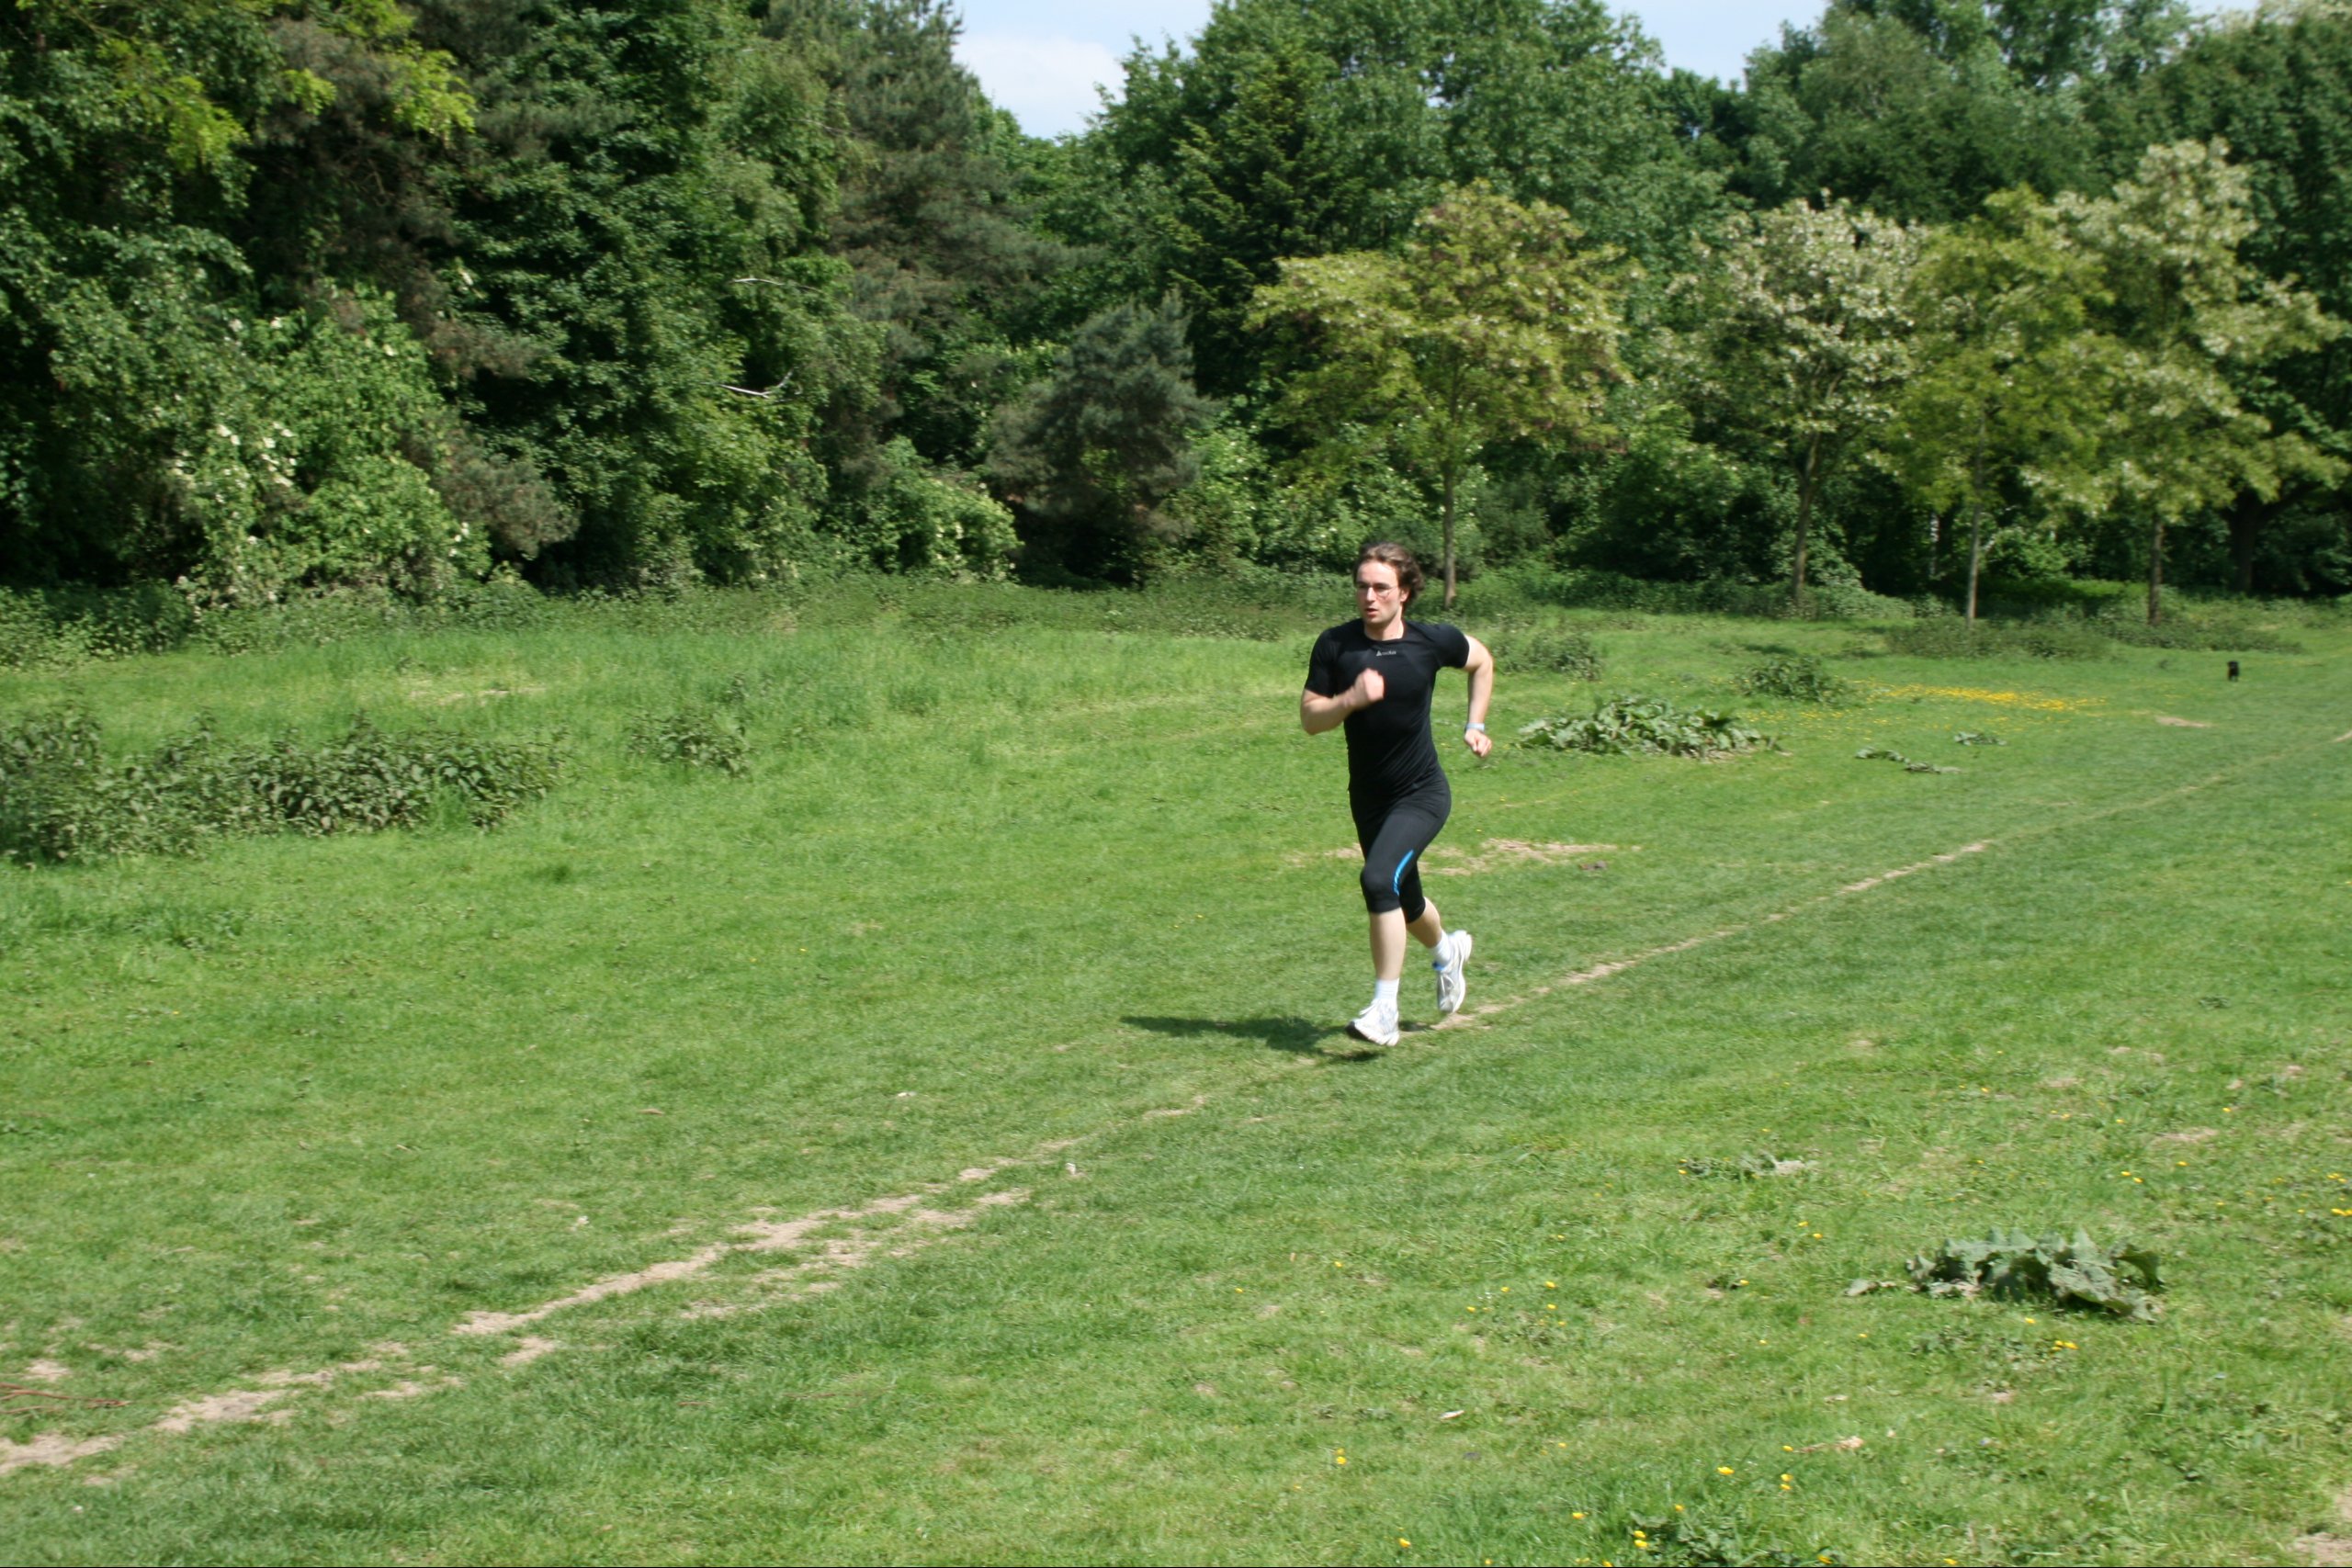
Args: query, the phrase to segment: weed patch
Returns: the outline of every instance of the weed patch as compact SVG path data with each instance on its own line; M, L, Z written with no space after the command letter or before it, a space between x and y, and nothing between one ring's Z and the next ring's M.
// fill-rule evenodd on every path
M1582 633L1565 629L1517 628L1501 631L1489 640L1498 669L1511 673L1534 672L1565 674L1580 681L1599 681L1604 670L1603 657L1591 639Z
M1813 1168L1809 1161L1777 1156L1767 1150L1732 1157L1685 1157L1678 1163L1680 1173L1693 1178L1746 1180L1800 1175Z
M1817 655L1801 654L1774 657L1747 671L1734 681L1735 687L1746 694L1822 705L1839 705L1852 699L1852 684L1829 671Z
M1934 1296L1972 1296L1981 1292L2007 1297L2040 1297L2062 1305L2092 1308L2141 1321L2154 1321L2162 1311L2153 1293L2162 1289L2156 1255L2142 1248L2103 1247L2080 1229L2070 1238L2055 1234L2041 1236L1996 1228L1984 1239L1951 1239L1935 1252L1916 1257L1905 1266L1914 1288ZM1849 1293L1862 1293L1872 1282L1858 1281Z
M1962 616L1935 616L1891 626L1883 632L1889 652L1924 659L2004 659L2022 657L2056 660L2083 660L2108 658L2113 650L2109 638L2084 622L2057 620L2011 624L1976 623L1973 629Z
M2096 625L2108 638L2131 646L2186 651L2273 652L2294 654L2304 651L2301 644L2267 628L2256 626L2237 616L2222 615L2206 619L2174 618L2152 626L2143 621L2102 620Z
M1859 749L1855 754L1858 760L1883 760L1900 763L1907 773L1933 774L1951 774L1960 773L1960 769L1911 759L1899 751L1890 748L1870 746Z
M1539 719L1519 728L1519 743L1523 746L1613 755L1657 754L1700 758L1726 756L1774 746L1771 738L1731 715L1709 710L1680 710L1667 699L1639 695L1622 695L1606 700L1589 716Z
M208 836L287 832L315 836L418 827L449 802L478 828L494 824L552 790L560 766L560 741L498 741L427 729L390 735L357 715L343 736L323 745L307 745L288 736L259 748L219 744L207 721L142 759L116 765L104 756L100 726L85 711L63 707L0 726L0 854L28 865L150 853L190 852Z
M632 754L690 769L713 771L738 777L749 771L749 744L740 723L713 707L689 704L665 712L639 711L628 723L627 746Z

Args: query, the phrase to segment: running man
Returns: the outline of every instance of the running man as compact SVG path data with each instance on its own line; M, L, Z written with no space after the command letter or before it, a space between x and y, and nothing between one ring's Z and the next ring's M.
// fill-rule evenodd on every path
M1451 792L1431 736L1430 709L1440 669L1463 668L1470 680L1464 743L1481 759L1492 749L1485 723L1495 679L1492 656L1483 644L1451 625L1408 622L1404 614L1423 586L1423 572L1412 553L1397 543L1366 545L1354 570L1358 619L1321 633L1314 648L1300 705L1301 727L1312 736L1345 724L1351 807L1365 860L1360 883L1369 915L1374 987L1373 1002L1349 1024L1349 1033L1374 1044L1393 1045L1399 1039L1397 995L1408 931L1432 953L1440 1013L1454 1013L1464 1003L1472 939L1466 931L1445 931L1438 909L1423 894L1419 862L1450 814Z

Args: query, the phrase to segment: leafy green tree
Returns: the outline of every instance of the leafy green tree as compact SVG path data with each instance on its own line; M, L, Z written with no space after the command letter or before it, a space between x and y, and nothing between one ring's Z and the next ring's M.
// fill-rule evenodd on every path
M932 462L960 468L975 462L987 414L1035 371L1017 341L1035 321L1038 287L1067 260L1064 248L1032 227L1021 176L1021 133L953 56L960 24L953 8L938 0L775 0L763 28L813 73L829 95L842 156L837 204L826 225L826 249L851 267L851 310L880 331L872 397L831 411L836 464L855 485L885 441L900 434Z
M1666 348L1669 378L1714 440L1776 453L1793 474L1798 501L1790 572L1792 603L1804 608L1812 521L1824 479L1834 467L1891 416L1894 395L1909 367L1908 276L1921 240L1920 231L1835 200L1819 209L1797 202L1754 216L1708 253L1705 267L1675 285L1690 325Z
M717 0L634 0L619 9L545 11L520 0L491 0L512 25L477 28L481 53L469 65L481 105L480 138L451 181L448 272L457 322L490 349L455 388L466 423L492 450L529 458L580 521L577 535L544 551L537 570L546 581L650 582L682 575L756 581L864 554L865 543L829 532L831 481L815 450L820 411L872 378L876 333L845 310L846 267L823 253L838 149L826 130L825 91L784 45L763 39L738 6Z
M2125 129L2143 142L2223 139L2246 179L2251 209L2261 220L2241 247L2243 256L2269 278L2301 283L2331 316L2352 321L2352 162L2344 152L2352 143L2352 9L2324 3L2265 7L2219 18L2149 74ZM2352 339L2340 335L2234 377L2250 407L2336 456L2352 457ZM2338 550L2352 545L2341 489L2307 480L2287 482L2275 501L2245 494L2228 511L2233 580L2240 592L2254 590L2258 562L2282 582L2306 581L2309 547L2284 553L2271 547L2270 530L2303 516L2324 534L2332 518Z
M1172 536L1176 527L1159 506L1199 471L1190 444L1213 410L1193 386L1182 304L1170 298L1157 307L1114 306L1084 322L1046 377L997 415L988 471L999 489L1028 522L1023 555L1033 567L1047 563L1080 577L1134 579L1145 570L1151 544Z
M1918 221L1951 221L1969 216L1996 190L2026 185L2046 193L2098 185L2112 103L2170 45L2187 21L2186 8L2172 0L1834 0L1815 26L1784 29L1780 41L1750 55L1745 90L1691 104L1694 135L1717 146L1702 156L1724 167L1734 187L1765 207L1825 191L1891 216Z
M1918 331L1913 348L1914 372L1896 396L1887 447L1907 489L1928 506L1966 517L1969 548L1965 615L1973 627L1984 551L1986 511L2022 479L2027 488L2079 489L2081 470L2096 460L2096 417L2105 392L2101 358L2086 339L2101 285L2098 259L2071 240L2050 208L2029 191L1996 194L1982 217L1928 236L1911 276Z
M1281 260L1405 245L1418 216L1447 191L1485 180L1509 197L1566 208L1592 235L1651 267L1670 266L1723 208L1715 180L1682 152L1654 44L1594 0L1234 0L1217 7L1191 48L1138 52L1128 61L1125 91L1085 140L1085 175L1054 204L1052 222L1100 251L1090 270L1103 289L1146 294L1174 287L1193 310L1195 349L1204 386L1223 395L1252 387L1263 369L1264 344L1247 327L1253 291L1275 282Z
M271 0L169 0L153 6L34 0L0 11L0 575L18 581L116 581L190 572L207 555L212 525L181 476L237 422L251 386L271 376L276 353L259 348L254 326L300 301L274 299L232 236L253 184L247 155L273 116L324 111L339 89L300 65L289 40L314 38L364 63L381 82L376 99L390 133L437 146L469 124L473 107L442 56L408 37L408 14L385 3L336 7ZM366 383L399 401L403 372L380 360ZM374 454L398 472L414 449L401 439ZM402 354L396 328L377 346Z
M2228 162L2225 143L2188 141L2147 149L2135 174L2105 197L2062 197L2056 209L2073 239L2098 259L2106 299L2098 318L2109 393L2099 435L2102 460L2083 474L2075 500L2087 510L2121 511L2147 520L2148 622L2159 621L2166 530L2193 513L2226 506L2247 491L2267 500L2294 476L2339 480L2346 467L2296 431L2278 429L2243 399L2230 373L2314 348L2345 332L2311 294L2257 274L2241 252L2255 230L2246 175Z
M1542 204L1520 205L1487 188L1453 191L1423 216L1403 253L1363 252L1284 262L1280 282L1259 292L1255 322L1288 334L1292 367L1277 413L1308 442L1311 467L1337 475L1369 452L1393 451L1440 491L1445 604L1451 608L1456 594L1456 509L1462 482L1484 449L1505 439L1539 438L1555 446L1589 443L1602 434L1601 394L1621 375L1616 253L1588 244L1564 211Z

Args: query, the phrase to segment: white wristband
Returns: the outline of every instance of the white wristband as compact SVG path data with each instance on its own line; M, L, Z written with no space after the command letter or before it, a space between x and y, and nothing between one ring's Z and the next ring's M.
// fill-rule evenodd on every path
M1465 733L1472 731L1484 732L1487 728L1486 723L1478 721L1470 721L1465 723Z

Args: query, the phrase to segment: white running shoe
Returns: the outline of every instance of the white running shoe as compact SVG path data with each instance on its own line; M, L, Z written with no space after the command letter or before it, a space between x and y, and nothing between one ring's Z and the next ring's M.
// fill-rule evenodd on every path
M1374 1045L1389 1046L1396 1044L1400 1038L1397 1010L1393 1003L1385 1006L1374 1001L1347 1025L1347 1032L1353 1037Z
M1461 1010L1466 996L1466 964L1473 949L1472 936L1465 930L1447 933L1440 951L1451 955L1433 962L1431 966L1435 973L1438 1006L1441 1014L1452 1014Z

